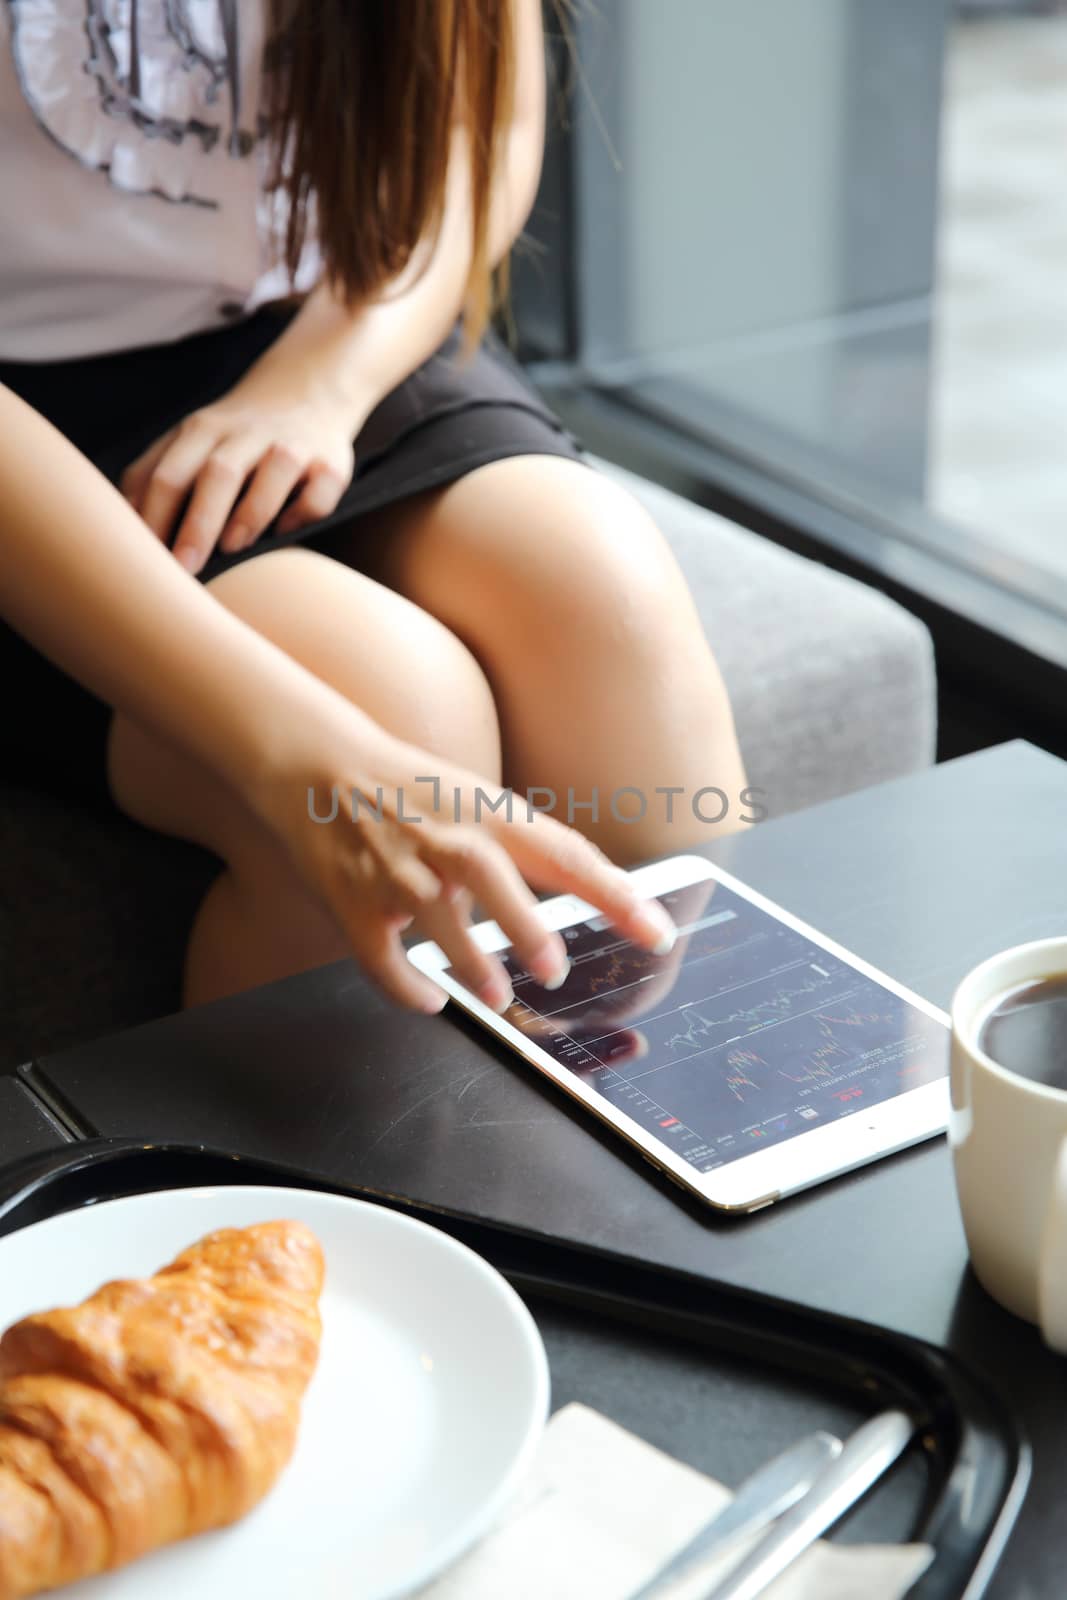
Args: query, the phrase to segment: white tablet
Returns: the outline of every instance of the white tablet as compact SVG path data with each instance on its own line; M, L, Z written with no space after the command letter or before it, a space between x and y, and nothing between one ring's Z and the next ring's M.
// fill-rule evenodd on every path
M548 992L515 961L497 923L485 922L473 929L480 946L499 953L513 983L515 999L503 1016L495 1014L453 976L447 958L434 942L414 946L408 958L486 1028L607 1123L684 1188L717 1208L749 1211L944 1131L948 1120L948 1015L706 860L682 855L636 869L632 875L642 895L659 898L680 929L672 953L658 958L619 937L591 905L566 895L542 903L545 923L563 933L572 967L562 988Z

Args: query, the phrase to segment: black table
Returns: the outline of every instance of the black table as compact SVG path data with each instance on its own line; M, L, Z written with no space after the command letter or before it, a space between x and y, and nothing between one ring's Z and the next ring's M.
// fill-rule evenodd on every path
M1061 1599L1067 1558L1067 1521L1057 1514L1067 1467L1067 1364L1047 1353L1035 1331L999 1310L969 1272L944 1140L935 1141L746 1219L720 1218L689 1201L555 1090L455 1015L425 1018L398 1012L376 996L351 964L343 963L33 1063L21 1078L61 1114L72 1132L209 1143L309 1168L325 1177L632 1255L909 1333L953 1349L1010 1396L1035 1446L1035 1477L1024 1512L990 1592L998 1600ZM966 969L1001 947L1067 930L1067 765L1023 743L1013 743L752 830L708 850L708 855L942 1007Z
M0 1165L72 1142L72 1136L28 1088L13 1077L3 1076L0 1080Z

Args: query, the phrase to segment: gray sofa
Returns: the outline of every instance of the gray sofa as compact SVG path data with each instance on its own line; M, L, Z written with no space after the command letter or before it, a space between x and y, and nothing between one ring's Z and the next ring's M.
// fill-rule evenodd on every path
M922 624L880 594L782 550L659 487L604 465L638 494L666 533L687 575L732 695L750 781L764 790L769 814L777 815L914 770L934 759L935 689L931 641ZM200 849L149 832L114 814L91 814L42 793L0 785L0 848L7 878L0 937L3 990L0 1017L0 1073L31 1057L177 1009L183 942L196 907L219 864Z

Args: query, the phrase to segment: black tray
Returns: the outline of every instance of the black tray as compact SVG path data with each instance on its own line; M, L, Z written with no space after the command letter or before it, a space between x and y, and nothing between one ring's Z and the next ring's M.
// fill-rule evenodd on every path
M224 1183L266 1183L352 1194L429 1221L484 1255L523 1293L539 1322L549 1353L554 1399L580 1397L680 1456L730 1482L803 1429L819 1425L846 1429L876 1410L900 1405L920 1424L913 1449L842 1528L844 1538L916 1538L934 1546L935 1559L910 1592L911 1600L975 1600L984 1592L1023 1501L1031 1458L1016 1422L997 1395L946 1353L926 1343L633 1260L559 1245L478 1219L443 1212L397 1197L324 1182L296 1170L198 1146L146 1145L127 1140L94 1140L22 1160L0 1173L0 1236L81 1205L160 1189ZM635 1386L653 1390L652 1418L626 1414ZM715 1415L703 1418L711 1372Z

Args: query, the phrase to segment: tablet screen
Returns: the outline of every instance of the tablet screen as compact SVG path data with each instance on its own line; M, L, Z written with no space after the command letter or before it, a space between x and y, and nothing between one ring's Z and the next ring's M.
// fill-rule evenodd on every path
M659 896L680 929L672 954L658 958L620 939L600 918L562 930L572 964L561 989L548 992L503 952L516 995L506 1017L585 1084L703 1173L826 1123L855 1114L947 1074L949 1035L943 1023L721 883L708 880Z

